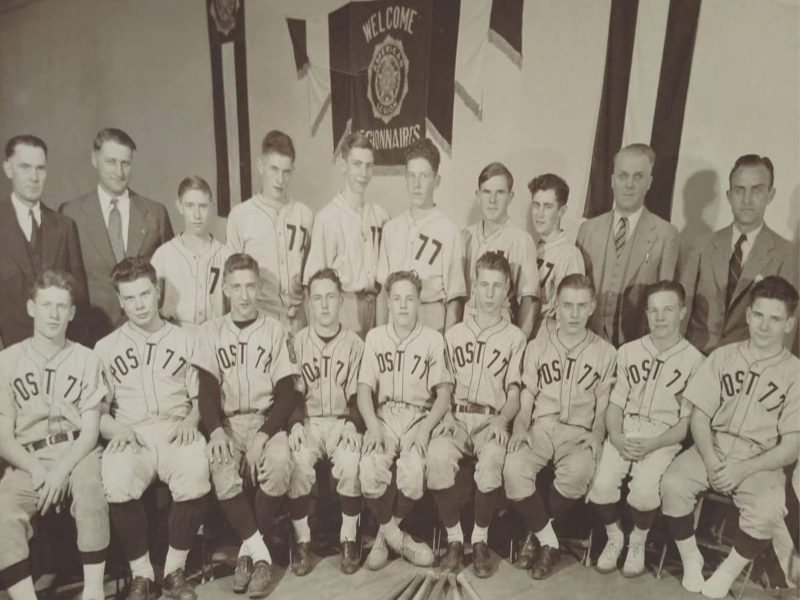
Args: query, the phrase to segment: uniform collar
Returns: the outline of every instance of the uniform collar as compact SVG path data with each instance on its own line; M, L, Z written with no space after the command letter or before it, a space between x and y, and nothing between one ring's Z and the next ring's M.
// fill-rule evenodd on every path
M435 206L430 210L420 219L413 219L411 208L404 214L409 225L413 227L421 227L430 222L438 218L443 213Z

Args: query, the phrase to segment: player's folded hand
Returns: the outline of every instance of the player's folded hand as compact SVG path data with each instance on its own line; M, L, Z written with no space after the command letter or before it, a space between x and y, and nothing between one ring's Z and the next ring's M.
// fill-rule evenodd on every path
M179 446L189 445L195 441L199 437L199 433L194 423L188 421L184 421L179 424L168 438L168 443L175 443Z
M336 441L335 447L342 443L345 448L351 448L355 453L360 453L361 447L361 439L356 430L355 425L351 422L346 422L340 431L340 439Z
M143 445L133 430L124 426L120 426L120 428L117 432L111 439L106 450L109 452L122 452L129 446L133 452L138 453L139 450Z
M602 443L598 436L591 432L586 432L577 438L576 443L581 449L589 449L594 459L597 459Z
M410 451L415 448L423 458L426 456L428 445L431 437L430 432L421 427L420 427L407 445L406 451Z
M447 435L453 436L456 428L456 421L452 413L448 412L444 416L433 430L431 438Z
M719 462L714 468L713 479L714 477L714 487L722 492L732 492L738 487L747 475L746 471L740 462L733 461ZM709 479L713 476L709 473Z
M533 439L528 431L514 429L508 443L508 452L513 452L521 449L523 445L527 445L531 450L533 447Z
M209 462L215 462L220 463L227 462L233 459L235 449L235 445L233 441L220 426L211 433L209 442L206 447L206 454Z
M487 427L488 436L486 441L496 440L499 445L505 448L509 440L508 430L506 421L502 415L495 416Z
M295 423L288 438L290 449L294 452L299 452L302 447L307 445L306 440L306 433L304 425L301 423Z
M651 440L642 438L631 438L626 436L624 443L624 452L623 457L629 460L637 461L642 460L645 456L651 452L650 443Z
M269 439L268 435L261 431L259 431L254 438L247 450L245 457L245 468L253 485L258 485L258 470L261 464L265 447Z
M61 501L65 498L69 487L69 480L70 472L59 465L55 465L46 475L43 483L38 492L37 510L44 516L50 509L58 506Z
M386 452L386 447L385 438L382 431L379 427L374 429L368 429L364 436L363 444L364 454L373 451L382 452Z

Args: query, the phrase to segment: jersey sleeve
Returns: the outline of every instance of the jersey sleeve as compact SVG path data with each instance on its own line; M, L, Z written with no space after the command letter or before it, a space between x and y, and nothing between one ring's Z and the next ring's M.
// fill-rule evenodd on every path
M16 421L17 408L15 399L11 384L11 381L1 363L0 366L0 414L14 422Z
M602 364L601 379L596 387L594 391L595 397L603 406L608 403L610 392L616 380L616 373L617 351L611 344L604 342L604 347Z
M214 376L217 381L221 383L222 375L216 357L216 342L217 336L213 321L207 321L197 332L192 359L192 365L205 371Z
M238 216L239 211L234 208L229 216L226 229L226 245L231 249L233 253L238 253L243 252L243 243L239 235Z
M522 388L522 370L526 344L525 335L520 332L519 333L512 342L510 361L506 374L505 387L506 394L512 385Z
M369 386L373 391L377 391L378 387L379 369L377 358L377 346L375 338L378 330L371 330L367 335L364 346L362 359L359 371L358 383Z
M615 405L624 411L627 403L631 388L628 373L628 357L629 351L624 345L618 353L616 367L616 379L609 398L609 403Z
M443 263L444 267L443 280L446 301L466 296L466 284L464 272L464 253L462 237L459 231L455 230L452 236L451 243L447 244L444 250Z
M273 359L270 365L270 372L272 380L275 384L285 377L292 376L299 376L300 372L292 343L283 326L279 324L274 329L271 338Z
M308 280L319 270L327 266L332 264L336 254L336 246L334 242L326 232L326 214L322 213L317 216L312 229L311 244L308 253L303 278L303 284L308 286Z
M723 357L723 349L717 349L703 362L689 382L683 395L685 399L712 419L721 405L720 382Z
M687 418L691 416L694 406L686 397L685 392L698 370L705 360L705 357L698 351L696 354L695 358L690 364L690 372L683 390L678 394L676 394L676 399L679 403L679 419Z
M448 363L445 356L445 344L443 336L437 332L432 332L436 334L431 336L428 358L429 362L427 379L428 383L428 389L432 391L437 386L441 384L453 384L453 377L449 370Z
M780 414L778 422L778 432L782 435L800 432L800 388L797 383L796 372L793 374L794 380L790 385Z
M526 233L523 237L523 242L518 251L522 254L518 257L520 266L519 277L517 283L516 293L518 303L524 297L529 296L538 297L540 290L537 259L537 252L535 244L532 237Z
M98 358L101 369L101 373L106 389L106 394L104 402L106 406L105 410L109 409L113 402L115 391L115 383L109 368L110 359L109 357L110 345L108 337L98 341L93 350L93 354Z
M99 410L102 402L109 394L109 388L106 383L106 377L104 377L103 366L99 356L90 352L85 363L82 384L83 388L77 406L79 413L83 413L92 410Z
M348 401L353 395L357 394L357 389L359 381L359 372L364 352L364 344L358 336L352 335L352 340L349 351L349 355L348 374L345 391L345 397Z
M543 350L543 346L548 342L541 337L538 337L528 343L523 359L522 379L523 389L527 389L536 399L539 391L538 368L539 357Z

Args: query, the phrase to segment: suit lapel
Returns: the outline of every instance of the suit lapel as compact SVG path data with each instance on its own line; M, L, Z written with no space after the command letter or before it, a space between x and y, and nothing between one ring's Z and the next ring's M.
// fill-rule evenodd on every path
M592 233L592 237L589 245L590 253L596 260L601 257L605 257L608 241L613 235L612 229L613 225L613 211L609 211L597 217L596 226Z
M772 232L765 224L757 236L753 246L746 261L731 300L731 307L733 307L745 292L749 289L757 275L764 272L771 259L771 254L775 246Z
M650 217L650 213L645 207L641 216L632 237L632 243L627 272L629 280L634 276L645 259L649 259L649 251L653 244L656 238L656 226Z
M57 226L56 213L43 205L41 207L41 217L42 223L41 227L42 235L42 265L43 269L48 269L55 266L57 252L60 245L63 232Z
M128 234L128 240L126 252L126 256L131 257L138 255L143 244L146 232L146 216L148 212L147 205L141 197L131 192L130 195L130 208Z
M28 243L17 219L16 213L10 199L7 199L0 210L2 217L3 240L9 252L24 274L30 279L35 278L35 274L28 250L27 245Z
M712 245L713 247L711 259L712 269L714 276L716 280L718 289L725 290L727 289L728 276L733 230L731 225L714 234Z
M86 222L87 226L85 230L90 240L95 247L107 263L113 267L116 262L108 233L107 226L102 211L99 198L96 192L83 203L82 209L86 218Z

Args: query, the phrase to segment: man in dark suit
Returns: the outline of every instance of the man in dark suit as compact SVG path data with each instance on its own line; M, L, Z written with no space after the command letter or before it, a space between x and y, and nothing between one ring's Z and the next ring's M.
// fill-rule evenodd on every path
M0 239L4 245L0 255L0 347L6 347L33 336L33 324L26 307L31 287L38 274L49 269L59 269L71 273L76 282L76 304L78 311L69 331L69 337L81 340L80 324L85 313L88 296L86 277L76 225L72 220L43 205L41 201L46 177L47 147L44 141L32 135L18 135L10 139L5 146L4 172L11 182L13 192L9 200L0 203Z
M689 255L681 265L679 278L687 293L687 314L684 321L685 338L707 355L721 345L748 339L746 310L749 305L749 293L754 283L769 275L779 275L798 288L798 261L789 242L771 230L763 221L766 208L775 196L773 164L769 158L751 154L739 157L731 170L727 194L734 220L732 224L698 241ZM791 338L786 343L791 347Z
M597 306L590 323L591 329L616 347L645 335L648 331L645 311L647 287L657 281L674 279L678 256L678 233L676 228L644 207L645 196L651 185L655 154L652 148L644 144L632 144L620 150L614 158L614 172L610 181L614 196L614 209L585 222L580 227L576 242L583 255L587 274L592 278L597 289Z
M99 182L96 190L61 206L61 212L74 220L78 228L87 276L90 306L86 323L89 333L87 343L91 346L122 323L125 317L111 280L111 269L124 258L141 255L151 257L158 247L174 236L166 208L161 204L140 196L128 188L136 145L128 134L118 129L102 129L94 139L92 162L98 173Z

